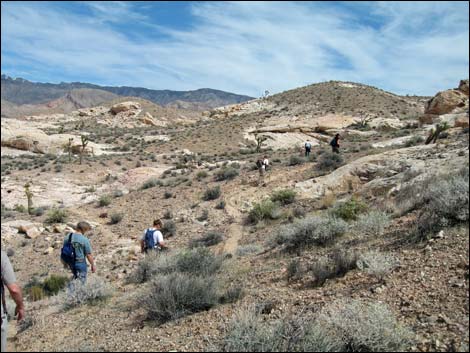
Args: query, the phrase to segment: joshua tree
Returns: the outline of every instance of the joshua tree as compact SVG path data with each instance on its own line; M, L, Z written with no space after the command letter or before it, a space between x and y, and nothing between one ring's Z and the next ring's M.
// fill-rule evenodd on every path
M33 194L31 190L30 191L30 186L29 182L24 185L26 197L27 197L28 207L28 214L30 214L31 215L33 211L33 204L32 200Z
M260 152L262 147L263 142L264 142L269 139L272 139L272 137L267 135L262 135L256 134L255 137L257 143L256 152Z
M72 150L72 144L73 138L69 138L68 141L68 143L66 149L68 153L69 164L71 162Z
M89 141L87 136L83 135L81 135L81 141L82 145L80 151L80 161L79 163L81 166L82 162L82 158L85 151L85 149Z
M444 124L437 124L435 129L432 129L425 143L426 145L432 143L436 143L439 137L442 132L449 129L449 126L447 122L442 123Z

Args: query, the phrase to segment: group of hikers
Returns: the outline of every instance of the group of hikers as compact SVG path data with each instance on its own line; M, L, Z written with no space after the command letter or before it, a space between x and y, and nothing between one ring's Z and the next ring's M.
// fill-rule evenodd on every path
M86 283L88 271L87 260L88 260L92 273L96 273L96 266L92 250L91 243L88 237L92 229L91 225L87 222L82 221L77 224L73 232L70 232L64 239L60 259L63 265L71 271L73 280L77 280L84 284ZM8 331L8 315L6 301L6 288L9 292L16 305L15 313L18 323L25 319L25 309L21 287L18 284L11 263L7 254L2 249L1 254L1 296L2 300L1 311L1 352L6 352L7 337ZM166 245L161 230L164 224L159 218L153 221L153 226L146 229L143 234L140 240L141 252L145 254L169 249ZM69 289L73 290L73 285L74 281L70 281Z
M269 161L266 155L262 159L258 159L256 163L260 176L258 184L265 186L266 185L264 179L265 174L269 167ZM341 137L338 132L330 142L330 146L332 147L332 153L339 153L340 146L339 141ZM308 140L304 143L305 153L305 157L309 157L312 149L312 143Z
M87 260L88 260L92 273L96 273L96 266L90 241L87 235L92 229L91 225L87 222L82 221L77 224L74 231L67 234L63 242L63 246L61 252L61 260L64 266L70 269L73 280L78 280L82 283L86 283L88 271ZM5 296L5 287L7 288L16 305L15 314L19 323L25 318L25 308L21 288L17 283L13 268L6 253L2 249L1 254L1 295L2 299L1 312L1 351L6 353L7 331L8 326L7 315L7 310ZM153 226L146 229L143 234L140 240L141 252L145 254L152 252L156 252L169 249L166 245L161 230L164 224L159 218L153 221ZM267 156L265 156L257 161L261 181L264 185L264 176L270 165ZM330 143L333 153L339 153L339 143L340 135L337 133ZM312 142L306 141L304 146L306 158L310 155L312 148Z

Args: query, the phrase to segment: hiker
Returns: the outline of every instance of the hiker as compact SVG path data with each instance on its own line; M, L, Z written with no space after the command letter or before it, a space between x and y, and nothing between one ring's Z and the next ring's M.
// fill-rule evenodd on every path
M92 273L96 273L96 268L89 239L84 235L91 230L91 225L86 222L82 221L77 224L75 232L71 232L65 237L61 255L61 258L64 264L68 266L71 270L73 275L73 280L78 279L83 283L85 283L87 278L87 263L87 258L91 266Z
M264 156L264 158L262 162L262 166L264 167L264 171L267 171L269 166L269 161L267 157L268 156Z
M146 229L141 240L141 249L142 253L147 253L151 249L156 251L163 250L167 250L168 248L165 243L161 231L160 231L163 226L162 220L158 219L153 221L153 227Z
M312 145L308 139L305 144L305 157L309 157L311 151Z
M6 352L6 348L8 332L8 322L5 292L5 285L16 304L15 314L18 322L22 321L25 317L25 310L23 302L22 292L20 286L16 282L16 278L10 261L7 255L4 251L1 251L1 296L2 300L1 311L1 352Z
M332 140L331 140L330 144L332 147L332 152L337 153L339 153L339 146L340 148L339 142L338 142L340 138L340 134L338 132Z

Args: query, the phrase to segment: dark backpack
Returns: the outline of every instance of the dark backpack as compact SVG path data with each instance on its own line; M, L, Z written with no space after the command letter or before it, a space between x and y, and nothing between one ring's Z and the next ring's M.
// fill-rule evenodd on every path
M3 276L1 276L1 304L3 309L4 315L8 315L7 307L6 304L5 291L3 279ZM3 326L3 315L1 318L1 323Z
M337 146L337 142L336 138L333 138L330 143L330 144L332 147L336 147Z
M261 160L257 160L256 164L259 170L260 168L261 170L263 163Z
M156 230L153 230L149 228L149 229L146 230L145 238L144 243L145 241L145 248L148 249L154 249L158 244L159 243L155 244L154 235L154 234Z
M76 253L72 243L72 239L73 233L71 233L70 232L68 241L66 242L62 248L61 253L61 257L62 261L70 266L75 266L76 258Z

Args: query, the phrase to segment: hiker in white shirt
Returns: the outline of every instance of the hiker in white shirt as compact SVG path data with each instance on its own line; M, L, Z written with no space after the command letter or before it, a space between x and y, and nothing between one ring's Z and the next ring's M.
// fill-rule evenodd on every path
M158 219L153 222L153 227L146 229L141 239L141 249L142 253L146 253L150 249L157 250L168 249L164 241L162 233L160 231L163 225L161 220Z

